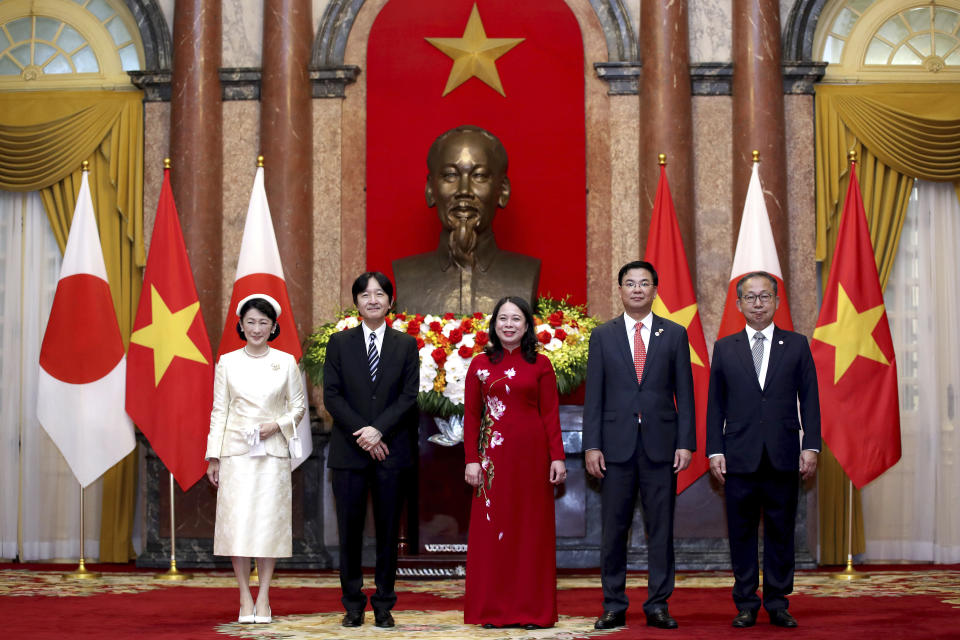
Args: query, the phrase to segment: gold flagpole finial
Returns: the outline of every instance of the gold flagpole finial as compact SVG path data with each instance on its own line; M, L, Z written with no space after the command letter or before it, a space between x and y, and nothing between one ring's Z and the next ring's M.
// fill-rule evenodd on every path
M171 160L169 157L165 157L163 161L163 166L165 170L167 170L171 169Z
M667 158L666 154L662 153L661 153L659 154L658 155L658 162L660 166L666 166L667 162Z
M81 166L82 172L88 172L89 170L89 160L83 160L81 164Z
M850 150L847 155L848 155L848 159L849 163L853 164L857 162L857 154L855 150Z
M752 152L752 160L755 164L760 162L760 154L759 150L755 149Z
M262 155L258 155L257 158L257 167L259 168L263 168L264 166L264 156Z

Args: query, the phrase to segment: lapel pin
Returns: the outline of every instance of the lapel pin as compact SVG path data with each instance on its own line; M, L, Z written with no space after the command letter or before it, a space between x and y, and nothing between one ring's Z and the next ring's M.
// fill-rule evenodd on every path
M662 333L664 329L663 328L659 328L654 335L657 336L658 336Z
M779 345L783 345L784 344L782 340L779 340L778 343Z

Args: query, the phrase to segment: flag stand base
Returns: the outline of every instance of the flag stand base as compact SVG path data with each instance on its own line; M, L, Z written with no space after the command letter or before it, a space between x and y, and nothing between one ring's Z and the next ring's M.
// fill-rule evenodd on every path
M62 574L62 578L69 580L82 580L97 579L101 576L100 572L90 571L86 569L83 556L79 559L79 564L76 570Z

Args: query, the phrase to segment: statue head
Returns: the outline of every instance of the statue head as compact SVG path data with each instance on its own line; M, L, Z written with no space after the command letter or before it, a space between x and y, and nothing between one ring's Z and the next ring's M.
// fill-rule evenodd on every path
M428 207L437 206L439 218L445 230L449 232L449 246L455 261L462 265L472 264L478 237L490 230L497 210L506 206L510 195L510 185L506 175L508 162L506 150L496 136L481 128L473 126L460 126L442 133L432 144L427 157L428 174L425 195Z

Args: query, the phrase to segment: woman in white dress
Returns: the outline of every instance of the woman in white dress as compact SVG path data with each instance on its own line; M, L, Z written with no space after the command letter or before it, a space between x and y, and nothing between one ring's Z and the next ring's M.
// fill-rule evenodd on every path
M240 593L239 623L269 623L272 619L269 598L269 588L277 558L292 556L290 443L298 445L296 428L304 412L304 392L297 363L292 355L269 347L268 342L278 336L280 307L272 297L257 293L240 301L237 308L237 331L246 342L244 348L221 355L215 370L214 399L206 452L208 480L218 489L213 554L231 557ZM255 557L260 581L255 604L249 588L250 557Z

